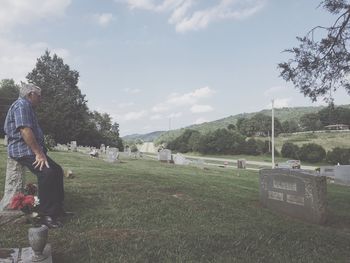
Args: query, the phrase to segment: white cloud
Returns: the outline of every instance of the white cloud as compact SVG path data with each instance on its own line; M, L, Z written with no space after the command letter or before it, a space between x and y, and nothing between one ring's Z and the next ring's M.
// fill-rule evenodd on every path
M124 91L128 93L135 94L139 93L141 90L136 88L137 89L125 88Z
M111 23L114 19L114 18L113 14L109 13L103 13L101 14L95 14L93 15L93 19L101 26L105 27Z
M166 98L163 102L159 103L152 107L152 112L158 113L165 112L178 107L191 106L195 105L197 102L201 100L206 98L210 98L215 92L215 91L208 87L202 87L204 88L199 88L191 92L182 94L174 93L170 94L167 99Z
M71 4L71 0L7 0L1 0L0 17L0 32L10 31L12 27L19 25L19 24L24 25L33 21L48 18L55 16L59 16L63 15L66 8Z
M190 110L191 110L192 113L202 113L209 112L213 111L213 107L209 105L199 105L195 104L197 105L193 105Z
M156 115L152 115L150 118L150 120L158 120L162 119L162 115L160 114L154 114Z
M167 110L170 108L168 107L161 103L162 104L158 104L152 107L152 112L156 112L156 113L168 111Z
M275 99L274 100L274 108L279 108L288 107L289 105L289 103L291 99L289 98L277 98ZM271 108L272 107L272 103L271 103L267 105L267 108Z
M182 112L175 112L177 113L172 113L167 116L169 118L178 118L182 116Z
M119 116L118 119L125 121L128 121L137 120L143 117L147 114L147 111L145 110L140 110L142 111L130 112L129 112Z
M266 0L243 0L239 1L235 0L216 0L213 6L207 7L201 6L201 1L187 0L165 0L161 1L149 0L116 0L116 2L126 3L130 9L139 9L157 12L170 12L170 17L168 20L169 23L174 25L177 32L183 32L195 30L205 29L210 23L222 20L235 19L243 19L253 15L259 11L263 7Z
M116 101L113 103L118 104L118 108L121 108L119 109L130 107L135 105L135 104L134 102L130 102L120 103Z
M204 118L200 117L202 118L197 118L199 119L195 120L194 124L200 124L206 122L208 122L208 120Z
M170 95L167 101L167 103L173 104L176 105L190 105L196 103L199 99L211 97L215 92L211 89L208 87L205 87L194 90L193 92L187 93L181 95L177 94L174 93Z
M273 97L277 94L283 92L284 92L288 89L287 88L286 86L274 86L268 89L264 92L264 96L269 97Z
M52 50L52 53L55 53L64 59L70 57L70 54L68 50L60 48L50 48L48 44L41 42L35 43L28 45L23 43L10 40L0 39L0 79L9 78L13 78L17 82L21 81L19 80L25 81L25 77L34 67L38 58L43 55L46 49Z

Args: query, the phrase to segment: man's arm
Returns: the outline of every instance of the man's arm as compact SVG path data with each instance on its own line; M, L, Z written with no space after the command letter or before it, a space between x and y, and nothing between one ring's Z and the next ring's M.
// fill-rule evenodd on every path
M35 162L33 164L34 168L38 168L38 166L41 171L44 166L44 165L49 168L49 165L46 157L38 143L31 128L27 127L21 127L20 130L21 135L25 142L35 154L36 158Z

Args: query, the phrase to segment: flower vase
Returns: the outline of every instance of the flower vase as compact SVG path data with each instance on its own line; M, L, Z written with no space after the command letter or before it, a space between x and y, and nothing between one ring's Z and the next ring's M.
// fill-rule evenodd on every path
M48 237L48 227L44 225L41 225L41 226L29 228L28 233L29 243L34 253L32 257L32 262L37 262L42 261L48 257L48 256L43 255L43 251L46 245Z

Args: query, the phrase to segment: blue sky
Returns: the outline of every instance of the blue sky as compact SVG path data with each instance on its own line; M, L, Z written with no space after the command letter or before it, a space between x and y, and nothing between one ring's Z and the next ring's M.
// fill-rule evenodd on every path
M240 113L257 111L271 107L271 99L275 98L275 107L321 105L323 100L313 103L278 76L277 64L287 59L288 55L282 51L297 44L295 36L304 36L315 25L330 25L335 18L318 7L320 1L310 0L123 0L0 0L0 79L13 78L17 81L24 80L27 73L33 69L37 59L48 49L62 57L67 64L80 73L79 87L86 96L90 110L109 113L120 126L121 135L140 133L180 128L196 123L211 121ZM335 94L335 104L349 104L349 96L342 90Z

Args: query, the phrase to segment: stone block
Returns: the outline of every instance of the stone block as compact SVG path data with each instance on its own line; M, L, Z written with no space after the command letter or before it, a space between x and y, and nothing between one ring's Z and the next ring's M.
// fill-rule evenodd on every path
M275 168L277 169L263 169L259 171L260 187L260 201L262 205L274 211L308 222L322 224L326 222L326 202L327 184L325 176L321 176L315 172L303 170L287 169Z
M171 162L172 160L172 155L171 150L167 149L163 149L158 152L158 160L162 162Z
M34 253L31 247L28 247L24 248L12 248L8 249L4 248L0 248L0 263L32 263L32 257ZM52 257L51 246L52 245L48 244L44 247L43 254L47 257L43 260L39 262L41 263L52 263Z
M338 166L334 166L334 183L336 184L340 184L350 186L350 165L336 165Z
M242 169L246 169L246 160L244 159L238 159L237 162L237 168Z
M320 169L320 175L323 176L330 177L334 177L335 175L335 166L321 166Z
M8 157L7 160L6 174L5 183L4 195L0 202L0 211L6 210L12 199L14 195L15 195L20 192L23 192L24 187L25 183L24 172L24 167L19 163L13 159Z
M24 213L20 211L16 210L8 210L6 211L1 211L0 214L0 226L6 224L22 224L26 222L27 220Z

